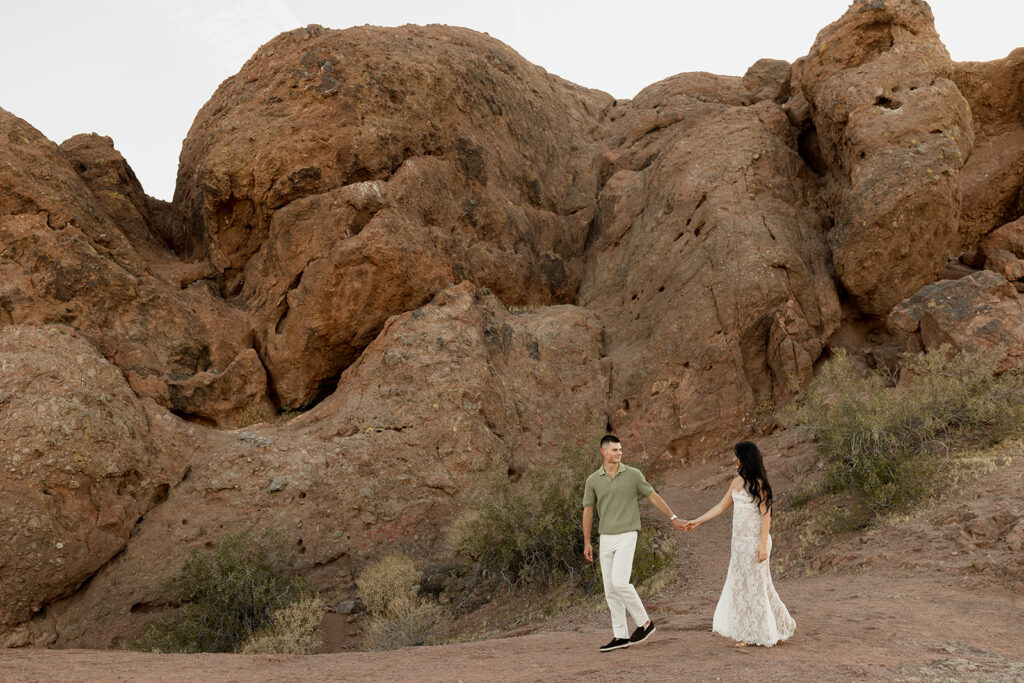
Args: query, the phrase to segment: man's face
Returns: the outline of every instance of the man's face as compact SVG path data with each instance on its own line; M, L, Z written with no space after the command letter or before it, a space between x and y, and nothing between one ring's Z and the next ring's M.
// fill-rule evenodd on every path
M622 456L622 447L621 443L609 443L600 449L606 464L620 463Z

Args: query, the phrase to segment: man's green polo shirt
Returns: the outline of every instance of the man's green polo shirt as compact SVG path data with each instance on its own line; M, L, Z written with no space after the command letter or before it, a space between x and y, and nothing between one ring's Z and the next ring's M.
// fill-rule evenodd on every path
M583 501L583 507L595 507L599 520L598 534L615 534L641 530L638 499L649 496L655 489L647 482L641 471L620 462L618 471L614 477L609 476L603 466L586 479Z

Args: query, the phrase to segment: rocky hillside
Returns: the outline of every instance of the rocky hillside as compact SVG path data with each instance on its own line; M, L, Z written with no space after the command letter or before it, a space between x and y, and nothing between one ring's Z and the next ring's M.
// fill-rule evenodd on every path
M556 446L613 428L650 468L693 463L770 424L770 408L786 401L831 345L847 346L870 364L890 363L900 352L940 345L995 348L1013 363L1024 350L1024 49L990 63L952 63L924 1L856 1L794 64L761 59L741 78L686 72L652 85L627 102L558 79L486 35L451 27L297 29L268 42L202 107L183 146L173 203L148 198L109 137L79 134L58 146L20 119L0 109L0 510L0 645L110 646L131 633L160 601L157 585L189 548L241 529L277 528L299 553L300 567L322 586L345 583L363 560L392 545L433 550L479 472L513 473L548 460Z

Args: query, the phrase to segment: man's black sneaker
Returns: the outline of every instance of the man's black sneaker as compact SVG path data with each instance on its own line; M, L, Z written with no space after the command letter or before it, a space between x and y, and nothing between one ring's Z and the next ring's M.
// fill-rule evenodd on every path
M631 645L631 640L623 638L613 638L609 643L599 648L600 652L606 652L622 648L627 648Z
M656 630L652 620L647 626L648 627L638 626L629 639L629 644L634 644L642 642L645 640Z

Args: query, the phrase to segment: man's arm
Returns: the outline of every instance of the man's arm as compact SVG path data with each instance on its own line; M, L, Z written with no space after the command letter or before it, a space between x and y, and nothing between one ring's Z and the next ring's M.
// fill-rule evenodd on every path
M667 504L655 491L645 498L650 502L678 528L682 528L683 521L678 518L671 510Z
M593 549L591 543L591 531L594 515L594 507L583 507L583 520L582 518L584 541L584 557L589 562L593 562Z

